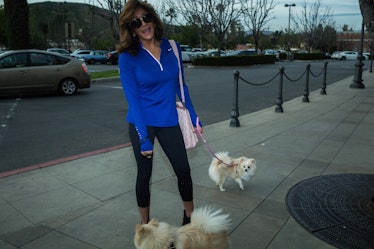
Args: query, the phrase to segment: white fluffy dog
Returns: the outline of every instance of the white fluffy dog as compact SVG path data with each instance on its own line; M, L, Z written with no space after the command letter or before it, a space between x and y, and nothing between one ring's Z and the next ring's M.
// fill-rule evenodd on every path
M191 215L191 223L178 228L170 226L170 225L164 222L159 222L153 219L147 224L136 224L134 243L137 249L166 249L170 248L181 249L230 249L231 247L227 232L230 226L229 214L223 214L221 210L214 210L210 207L196 208Z
M221 160L220 162L217 158L213 158L209 168L209 175L212 180L218 185L221 191L225 191L223 185L227 176L229 176L235 180L238 184L241 189L244 190L242 179L248 181L255 174L256 170L256 160L244 157L240 157L235 159L230 157L227 152L220 152L215 155Z

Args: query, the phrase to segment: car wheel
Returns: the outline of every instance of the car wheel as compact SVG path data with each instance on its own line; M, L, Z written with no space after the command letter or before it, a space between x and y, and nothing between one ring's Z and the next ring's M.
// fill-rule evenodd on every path
M62 81L59 86L59 91L64 95L72 95L77 92L78 88L77 89L77 85L75 81L71 79L66 79Z
M94 59L90 59L88 62L88 64L92 64L90 65L95 64L95 60Z
M340 59L342 60L346 60L346 57L344 56Z

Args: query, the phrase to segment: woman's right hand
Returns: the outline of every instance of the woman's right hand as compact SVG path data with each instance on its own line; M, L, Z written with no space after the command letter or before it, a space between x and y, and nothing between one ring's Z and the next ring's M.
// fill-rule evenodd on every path
M147 138L143 143L142 142L140 146L141 148L141 155L147 158L152 158L153 152L153 146L150 140Z
M141 154L142 156L150 159L150 157L151 159L153 155L153 151L151 150L149 151L142 151Z

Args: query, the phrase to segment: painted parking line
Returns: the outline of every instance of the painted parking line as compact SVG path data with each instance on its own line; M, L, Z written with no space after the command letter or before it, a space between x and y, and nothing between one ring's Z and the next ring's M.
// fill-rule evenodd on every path
M21 99L22 98L16 98L14 102L11 104L10 105L9 109L7 110L5 115L1 117L0 115L0 143L1 143L3 138L4 138L6 131L8 127L9 120L14 116L16 109Z

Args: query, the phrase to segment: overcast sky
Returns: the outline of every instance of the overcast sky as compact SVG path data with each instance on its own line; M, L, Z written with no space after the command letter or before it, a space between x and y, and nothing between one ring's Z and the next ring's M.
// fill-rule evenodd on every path
M360 30L361 26L362 18L359 6L359 0L321 0L321 5L322 9L329 8L333 18L336 23L336 27L339 32L342 26L346 24L351 28L355 30ZM295 3L296 7L291 7L291 15L301 15L302 7L304 0L282 1L276 0L274 2L276 5L273 15L276 19L272 20L268 25L270 30L279 30L286 29L288 25L289 8L283 6L286 4L291 4ZM67 2L73 2L88 3L88 0L67 0ZM28 0L28 3L45 2L42 0ZM158 2L157 0L148 0L149 3L154 4ZM307 0L307 4L316 2L311 0ZM61 0L49 0L56 2L64 2ZM292 28L292 20L291 22L291 30ZM0 3L4 1L0 0Z

